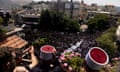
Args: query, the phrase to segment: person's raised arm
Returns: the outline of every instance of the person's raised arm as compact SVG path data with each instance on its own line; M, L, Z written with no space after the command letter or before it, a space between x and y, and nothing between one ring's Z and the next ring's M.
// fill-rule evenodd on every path
M33 46L29 47L31 48L30 50L31 58L32 63L28 66L31 68L35 67L38 63L37 57L35 56L34 51L34 47Z

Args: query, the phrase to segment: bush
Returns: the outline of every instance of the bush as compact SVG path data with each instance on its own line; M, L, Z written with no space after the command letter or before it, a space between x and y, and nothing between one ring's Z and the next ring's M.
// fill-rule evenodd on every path
M47 43L48 41L48 39L46 38L40 38L34 42L33 43L34 46L41 46Z
M75 52L64 52L60 57L60 61L61 59L63 66L65 63L68 64L68 68L67 66L69 72L69 67L71 67L74 72L80 72L80 68L84 66L83 65L84 59L80 57L81 55L79 53Z
M80 71L80 68L83 64L84 60L82 58L75 56L77 57L74 57L67 61L68 65L69 63L71 67L76 71Z
M115 33L116 29L117 28L113 27L104 32L101 36L96 39L97 42L101 48L102 48L109 54L110 58L115 56L117 49L117 45L115 43Z
M0 41L4 40L6 36L6 32L7 32L4 28L0 26Z

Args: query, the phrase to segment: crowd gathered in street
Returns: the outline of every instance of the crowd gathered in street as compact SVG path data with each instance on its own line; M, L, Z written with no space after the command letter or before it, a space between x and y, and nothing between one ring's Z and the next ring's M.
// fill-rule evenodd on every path
M97 44L95 40L96 36L96 35L85 33L78 32L74 33L65 32L47 31L48 32L40 31L34 32L34 30L30 32L28 33L30 34L26 33L25 32L25 36L24 39L28 40L29 44L32 41L34 41L39 38L47 38L48 40L48 42L44 45L50 45L54 47L55 47L55 51L54 50L52 55L53 55L52 59L45 61L47 60L42 60L40 56L41 52L41 47L38 48L38 51L34 51L36 50L36 47L34 46L30 46L29 50L28 51L29 61L25 62L27 61L21 61L21 56L19 56L19 53L22 54L21 52L17 53L18 52L14 50L10 50L10 51L9 53L9 48L8 46L8 51L6 47L7 52L5 51L7 56L7 54L9 55L11 51L11 55L9 61L4 63L3 65L7 65L0 68L5 69L6 69L6 72L10 72L11 69L12 71L16 72L20 71L21 72L21 70L25 72L64 72L64 69L60 68L62 67L60 61L59 63L59 58L62 53L66 50L73 50L73 51L78 53L84 58L89 50L91 48L97 46ZM9 66L8 70L7 71L6 67ZM29 36L31 39L30 41L28 38ZM3 72L5 72L5 70L0 70ZM39 53L34 53L37 52ZM53 53L55 52L55 54Z
M82 40L83 40L81 44L78 46L77 46L76 50L80 53L81 53L83 57L84 57L90 48L93 47L97 46L97 44L95 40L95 37L96 39L97 35L93 34L78 32L74 33L62 32L55 32L57 31L47 32L40 31L38 32L29 32L29 35L27 32L26 35L27 35L25 39L29 39L27 38L30 37L29 40L32 39L33 41L37 39L38 38L47 38L48 40L47 44L52 45L57 49L58 53L60 53L64 51L66 49L72 48L71 47L76 45L76 44ZM28 36L30 35L33 34L33 38L32 36ZM39 36L34 36L37 35Z

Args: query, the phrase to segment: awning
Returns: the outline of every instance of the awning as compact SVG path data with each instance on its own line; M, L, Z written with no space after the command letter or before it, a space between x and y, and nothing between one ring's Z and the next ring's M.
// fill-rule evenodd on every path
M28 44L29 43L20 37L16 35L12 35L12 36L7 37L4 41L0 42L0 47L4 47L4 46L16 48L21 48Z

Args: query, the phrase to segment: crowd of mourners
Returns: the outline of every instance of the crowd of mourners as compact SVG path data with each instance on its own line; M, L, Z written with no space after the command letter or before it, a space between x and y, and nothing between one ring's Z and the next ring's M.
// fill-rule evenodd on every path
M57 51L61 53L62 52L66 49L70 48L78 42L81 42L79 41L83 40L82 44L77 48L77 51L83 55L81 56L85 56L85 55L91 47L93 47L97 46L97 44L95 40L95 38L98 36L94 34L84 33L78 32L74 33L62 32L57 32L53 31L55 32L39 32L39 37L42 38L48 38L49 44L55 46L55 47L57 50Z
M74 33L64 32L58 32L54 31L48 32L50 31L45 32L41 31L33 32L34 31L30 32L28 33L30 34L26 33L26 36L27 34L26 39L30 40L31 39L33 40L31 41L34 41L38 39L39 38L47 38L48 40L47 44L53 45L57 50L59 53L63 52L64 50L69 48L76 44L78 42L82 40L84 40L81 45L77 48L80 53L82 53L83 56L85 56L85 55L91 47L97 46L97 44L95 40L95 39L97 36L97 34L93 34L78 32ZM31 37L32 33L34 36L32 38ZM37 36L35 36L36 33ZM30 38L28 38L29 36Z
M12 71L8 70L9 71L0 70L3 72L13 72L11 71L16 72L64 72L63 69L62 69L57 57L61 54L64 50L69 48L76 44L76 43L81 41L82 39L83 41L79 47L77 47L75 51L79 52L84 58L86 54L91 47L97 46L97 43L95 41L96 35L85 33L78 32L74 33L62 32L58 32L54 31L50 32L36 31L32 31L27 33L26 32L24 39L28 40L30 41L28 37L30 37L31 41L33 41L39 38L47 38L48 40L48 44L54 46L56 48L57 54L58 56L54 56L54 59L53 59L49 61L45 61L41 60L39 55L38 54L40 53L36 53L34 52L34 48L32 45L30 52L29 50L30 56L30 58L31 62L22 62L24 61L19 62L19 61L21 58L15 58L18 56L14 50L13 49L13 54L11 54L12 58L12 61L9 61L13 63L11 67L15 67L13 68L9 68L13 70ZM8 62L7 65L12 64ZM5 68L0 67L3 69ZM15 59L19 59L17 60ZM35 35L36 34L38 35Z

